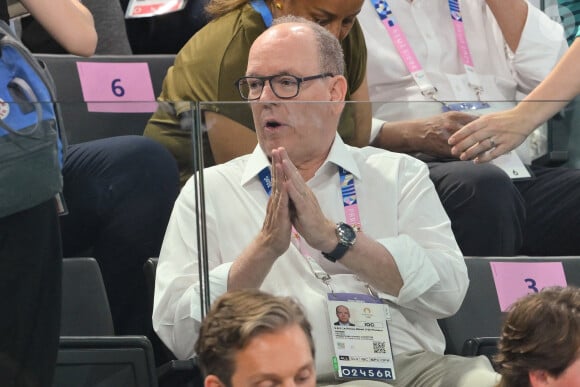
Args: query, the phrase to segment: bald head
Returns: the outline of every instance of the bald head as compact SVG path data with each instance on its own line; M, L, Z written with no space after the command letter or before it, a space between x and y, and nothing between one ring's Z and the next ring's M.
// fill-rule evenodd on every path
M290 18L284 17L264 32L254 41L249 54L246 77L241 78L238 84L242 96L247 95L253 101L257 101L251 107L259 143L266 155L270 155L272 150L284 147L295 166L316 164L319 160L324 160L336 136L336 130L344 105L347 89L347 79L342 75L343 65L342 51L338 40L323 28L302 18ZM304 102L301 104L280 103L287 102ZM312 104L313 100L322 103Z
M275 19L272 26L259 36L254 42L250 51L250 60L258 55L268 55L272 48L282 46L288 56L290 54L303 57L305 61L312 62L312 58L318 58L318 70L323 73L331 73L335 75L342 75L344 72L344 61L342 48L337 38L324 28L317 24L301 17L291 16L285 16L280 18Z

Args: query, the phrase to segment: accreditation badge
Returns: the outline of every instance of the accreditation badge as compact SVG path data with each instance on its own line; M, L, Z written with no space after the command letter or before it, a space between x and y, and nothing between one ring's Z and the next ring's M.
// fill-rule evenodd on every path
M182 10L187 5L187 0L130 0L125 13L125 19L134 18L138 18L151 17L176 12Z
M479 102L469 102L449 103L442 105L442 112L457 111L469 112L470 111L486 109L490 108L490 106L487 102L483 102L477 101Z
M329 293L328 298L328 312L330 319L330 331L332 336L335 353L333 363L337 378L342 379L368 379L386 381L395 379L393 355L387 322L390 318L389 307L380 300L370 295L349 293Z

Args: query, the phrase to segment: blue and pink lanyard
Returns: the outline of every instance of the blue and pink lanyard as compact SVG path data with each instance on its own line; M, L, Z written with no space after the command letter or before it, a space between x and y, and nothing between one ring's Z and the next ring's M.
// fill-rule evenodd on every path
M393 43L409 72L420 89L422 94L428 97L435 99L435 95L437 90L430 81L407 40L406 36L394 18L392 11L386 0L369 0L373 5L378 15L386 29ZM478 75L475 70L466 37L459 2L458 0L448 0L450 14L453 24L459 53L466 72L469 85L475 92L479 101L483 88Z
M342 198L346 222L358 231L361 231L361 224L354 181L354 176L343 168L338 166ZM328 286L332 293L334 292L330 283L331 278L329 274L325 272L322 268L310 255L306 249L298 232L292 226L292 235L302 256L306 259L315 277L320 280ZM271 170L267 167L258 173L260 180L268 196L271 196L272 185Z
M359 231L361 230L361 224L356 192L354 181L354 176L343 168L339 166L339 174L342 198L346 222ZM305 257L310 265L312 270L317 278L321 280L330 287L329 283L330 277L310 256L302 242L301 237L293 226L292 231L293 237L301 254ZM272 181L270 169L267 167L258 173L260 180L268 196L270 196L272 188Z
M359 231L361 230L361 224L356 192L355 185L355 180L353 175L342 167L338 167L342 198L344 209L346 222ZM272 187L272 182L270 169L268 167L259 172L259 178L268 196L270 196Z

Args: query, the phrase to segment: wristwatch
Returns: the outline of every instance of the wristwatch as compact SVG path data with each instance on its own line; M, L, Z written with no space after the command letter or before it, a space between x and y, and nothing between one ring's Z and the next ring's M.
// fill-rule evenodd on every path
M336 229L335 229L338 240L338 243L334 250L328 253L322 252L322 255L327 259L333 262L335 262L343 257L349 248L353 246L356 241L356 232L354 228L348 224L343 222L336 223Z

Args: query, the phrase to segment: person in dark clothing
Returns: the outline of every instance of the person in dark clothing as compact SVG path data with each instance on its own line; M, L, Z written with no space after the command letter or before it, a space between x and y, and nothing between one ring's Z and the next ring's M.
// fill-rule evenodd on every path
M0 218L0 305L2 316L0 320L0 381L3 386L51 387L58 346L61 290L61 241L55 200L51 199L36 205L32 202L30 208ZM22 0L23 5L32 13L37 15L46 28L70 51L80 55L91 55L95 49L97 38L90 12L76 0ZM0 18L8 23L7 0L1 0L0 5ZM8 180L0 184L11 184Z

